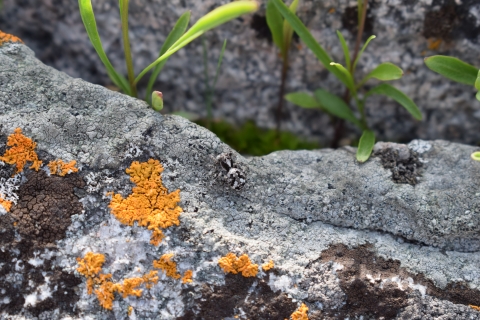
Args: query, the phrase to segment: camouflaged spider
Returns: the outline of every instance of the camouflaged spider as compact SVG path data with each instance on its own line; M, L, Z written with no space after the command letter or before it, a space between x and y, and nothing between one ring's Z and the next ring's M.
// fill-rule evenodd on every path
M220 153L215 159L215 162L223 168L226 173L223 177L225 178L233 190L238 190L242 189L246 182L246 176L242 169L235 163L232 157L232 153L230 152Z

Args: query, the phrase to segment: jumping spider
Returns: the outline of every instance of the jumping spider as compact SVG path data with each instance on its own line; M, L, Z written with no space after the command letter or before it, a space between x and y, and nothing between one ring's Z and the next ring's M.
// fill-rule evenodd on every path
M233 190L238 190L242 189L246 182L246 176L242 169L235 163L232 157L232 152L225 152L227 153L222 153L215 158L216 163L220 165L226 173L224 177Z

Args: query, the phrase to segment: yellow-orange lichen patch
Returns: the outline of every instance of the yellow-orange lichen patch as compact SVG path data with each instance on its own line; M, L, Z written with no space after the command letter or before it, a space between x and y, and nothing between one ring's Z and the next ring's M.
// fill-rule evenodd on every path
M291 315L291 319L294 320L308 320L308 314L307 316L308 308L305 304L301 303L303 304Z
M22 130L20 128L16 128L13 133L8 137L7 144L10 148L6 150L5 154L2 156L0 156L0 161L2 161L12 165L15 164L16 166L16 173L23 171L23 167L26 165L27 161L33 164L28 168L38 171L42 163L38 158L37 154L34 150L37 144L27 137L22 134Z
M100 272L105 261L105 257L103 254L99 254L91 252L88 252L84 258L76 258L79 265L77 271L86 277L90 278L97 277L98 273Z
M0 30L0 46L4 44L5 43L10 42L15 43L15 42L19 43L23 43L23 41L19 38L10 34L5 33Z
M158 271L150 271L150 272L142 277L145 283L146 288L149 289L155 284L157 283L159 278L158 279L157 273L158 275Z
M166 274L167 276L175 279L179 279L181 276L177 271L177 267L175 262L171 260L174 255L175 254L165 254L161 256L159 260L154 260L153 263L153 267L159 269L163 270Z
M130 306L128 308L127 315L130 316L132 314L133 308L134 307Z
M182 283L186 284L187 283L191 283L193 282L192 278L193 274L193 271L191 270L187 270L184 274L184 276L182 278Z
M137 161L133 162L130 167L125 172L130 175L130 179L136 186L132 189L132 193L125 199L120 194L108 193L113 196L109 206L112 213L121 223L132 226L136 222L152 231L151 244L158 245L164 237L161 229L163 229L180 224L179 217L183 210L177 205L180 200L179 190L169 193L167 189L163 186L160 175L163 171L163 167L158 160L151 159L146 162L141 163Z
M469 305L469 307L475 310L480 312L480 307L472 305Z
M262 269L265 271L272 270L270 269L274 268L274 264L273 260L270 260L269 262L262 265Z
M0 205L4 207L4 208L7 212L11 212L10 211L12 205L12 202L4 199L0 197Z
M248 255L244 254L238 258L234 253L229 253L224 257L220 258L218 262L219 266L225 271L223 272L235 274L240 273L245 277L253 277L257 275L258 271L258 265L252 263Z
M69 173L78 172L78 168L75 167L77 161L73 160L68 163L66 163L59 159L59 160L50 161L47 166L50 170L50 173L54 175L64 176Z

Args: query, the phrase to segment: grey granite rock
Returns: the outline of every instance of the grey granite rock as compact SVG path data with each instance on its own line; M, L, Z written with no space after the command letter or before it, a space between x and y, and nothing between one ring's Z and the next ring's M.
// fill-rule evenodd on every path
M386 98L370 98L367 107L369 123L381 140L403 142L418 138L427 140L442 139L471 144L479 143L480 105L475 99L473 88L453 83L430 71L422 64L425 56L440 54L455 56L480 67L480 5L477 0L402 0L372 0L365 35L376 34L377 38L370 45L359 64L359 74L364 75L379 63L389 61L402 66L406 76L394 83L418 104L425 117L423 122L417 122L397 104ZM237 123L253 118L261 127L274 127L274 111L277 101L281 62L277 56L277 51L269 41L264 16L264 5L267 1L261 0L262 8L256 16L247 16L208 33L209 59L212 74L223 40L228 39L227 51L215 96L215 116ZM37 54L41 61L74 77L80 77L90 82L107 85L111 82L88 40L75 4L67 0L4 0L4 7L0 14L0 29L20 36ZM156 56L167 34L179 16L188 9L192 11L193 22L217 5L224 4L224 0L152 1L131 0L130 4L132 49L137 72L149 64ZM156 88L165 94L166 108L169 112L183 110L205 115L204 78L201 41L196 41L171 58L159 79ZM343 62L343 55L335 31L341 30L350 46L354 47L354 27L356 0L329 0L319 1L305 0L300 4L299 15L315 36L336 61ZM311 90L321 87L342 95L344 90L337 79L329 75L307 48L292 50L292 64L286 91ZM105 44L105 50L115 66L125 73L117 0L92 1L97 17L100 33ZM333 138L333 128L328 117L318 112L287 105L283 128L302 135L318 139L325 145ZM355 128L347 126L346 143L360 136ZM438 49L430 49L437 39L441 43Z
M302 302L309 306L309 319L367 318L372 319L480 319L480 314L467 305L480 305L480 230L478 181L480 166L468 157L475 148L450 142L416 140L407 145L377 143L374 157L362 166L355 161L355 149L279 152L257 158L245 158L237 154L207 130L176 116L163 116L153 111L143 102L66 75L42 64L28 47L20 44L6 44L0 48L0 155L7 149L7 137L18 127L37 143L37 154L44 163L52 159L77 160L80 170L63 178L47 174L45 164L38 173L27 168L12 181L13 168L4 162L0 167L0 193L16 202L10 212L0 212L0 317L7 319L64 319L221 319L280 319L288 318ZM108 191L129 195L133 186L124 170L134 161L144 161L157 158L163 166L162 181L169 191L180 190L182 212L179 226L165 229L166 238L157 246L149 244L151 232L139 225L125 226L110 213ZM106 257L102 272L111 274L114 281L141 276L152 269L152 262L165 253L173 253L180 273L193 269L193 284L184 284L159 272L159 282L150 288L141 285L141 297L123 297L117 293L111 310L101 309L95 294L88 294L85 278L78 271L78 261L88 252L101 253ZM223 273L217 261L228 253L248 254L253 263L261 264L274 260L275 268L251 278ZM218 155L230 152L236 169L247 177L243 188L232 189L225 169L217 159Z

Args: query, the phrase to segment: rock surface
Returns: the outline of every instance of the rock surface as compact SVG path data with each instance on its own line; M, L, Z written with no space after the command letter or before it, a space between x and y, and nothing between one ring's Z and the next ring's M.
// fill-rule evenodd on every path
M401 0L370 0L371 9L369 13L365 35L375 34L377 38L371 42L358 66L359 76L364 75L379 63L389 61L399 65L405 72L403 79L392 82L418 104L424 115L424 122L417 122L396 103L386 98L371 97L367 103L368 121L380 140L404 142L419 138L429 140L442 139L476 145L480 140L480 104L475 98L473 88L454 83L430 71L423 63L424 57L436 54L452 55L480 67L480 5L478 0ZM277 103L281 64L277 51L268 39L269 32L265 22L264 11L266 0L261 0L262 8L258 13L227 24L207 34L210 70L213 75L223 40L229 39L215 98L214 115L232 122L240 123L252 118L262 127L275 127L274 111ZM69 0L5 0L0 15L0 30L20 36L43 62L74 77L80 77L91 82L104 85L111 84L101 63L90 44L79 15L77 6ZM169 0L167 6L163 0L130 0L130 27L135 68L138 72L154 60L166 36L180 15L187 10L192 10L192 23L214 7L226 2L222 0ZM170 59L160 76L156 89L165 93L166 108L168 112L183 110L206 116L204 76L201 41L195 41ZM344 58L335 30L341 30L350 47L354 48L355 34L356 1L344 0L303 0L298 14L334 60L343 63ZM302 49L293 48L287 92L306 90L311 92L320 87L342 95L344 90L339 81L327 73L304 44ZM114 66L125 72L117 0L92 1L105 49ZM328 145L333 136L333 128L328 117L320 112L287 105L283 128L321 141L324 145ZM360 133L348 126L347 139L358 139Z
M27 168L12 178L14 167L4 162L0 167L0 190L2 197L16 201L9 212L2 209L0 216L0 317L7 319L58 319L67 317L81 319L286 319L303 303L308 306L309 319L367 318L372 319L480 319L480 313L467 305L480 305L480 203L478 189L480 166L469 158L474 147L443 141L413 141L407 145L377 143L374 157L362 165L356 163L353 149L280 152L257 158L245 158L235 153L208 131L177 116L163 116L153 111L143 102L69 76L44 65L34 58L33 51L21 44L4 44L0 49L0 156L8 150L7 139L17 127L37 143L36 152L44 164L53 159L76 160L79 172L60 177L49 174L45 165L38 172ZM164 168L161 177L169 192L179 189L183 211L179 225L164 230L166 236L158 247L150 243L151 231L136 223L131 226L123 224L111 213L109 191L125 197L135 191L125 171L134 161L144 162L151 158L159 160ZM79 260L90 252L104 255L103 274L110 273L116 284L152 271L152 262L171 252L179 272L193 271L192 284L166 276L160 269L158 283L148 288L143 285L140 297L115 295L111 310L102 309L96 294L89 294L87 280L79 268ZM272 260L275 267L252 278L224 272L217 262L229 252L248 255L253 263L261 265ZM244 187L232 188L232 179L246 176ZM218 155L232 152L232 162L222 164ZM225 170L232 168L241 173L232 178ZM100 291L100 281L93 286Z

